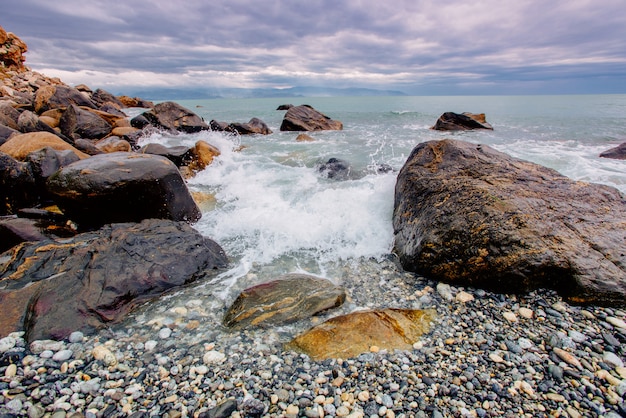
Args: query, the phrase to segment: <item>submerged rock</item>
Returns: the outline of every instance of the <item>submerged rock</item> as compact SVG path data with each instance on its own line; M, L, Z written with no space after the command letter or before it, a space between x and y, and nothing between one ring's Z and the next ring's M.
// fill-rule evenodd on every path
M120 222L135 222L150 218L159 218L180 221L194 222L201 218L201 213L193 200L177 167L166 158L156 155L119 152L108 154L100 154L64 167L49 178L47 182L47 189L63 212L83 229L97 227L107 223Z
M478 129L486 129L493 130L492 126L486 122L485 114L474 114L466 112L459 114L452 112L445 112L438 119L432 129L446 131L454 131Z
M307 131L330 130L343 130L343 124L339 121L334 120L325 115L308 105L293 106L286 112L280 128L281 131Z
M345 180L349 179L352 169L350 163L344 160L336 158L330 158L328 161L320 165L318 169L319 173L324 177L335 180Z
M287 274L273 281L255 286L244 290L237 298L228 310L223 321L224 325L231 328L239 329L254 326L263 326L273 324L287 323L310 317L320 312L340 306L345 300L346 294L344 289L325 279L303 274Z
M505 292L524 292L538 288L555 289L570 302L615 305L626 305L626 199L618 190L607 186L573 181L553 170L503 154L487 146L446 139L422 143L415 147L397 178L393 219L396 252L404 268L437 280Z
M185 223L166 220L149 219L137 224L129 223L107 225L98 231L80 234L60 242L46 240L35 243L23 243L6 252L0 266L0 303L3 308L3 317L0 323L0 337L14 331L26 331L27 340L67 338L72 331L89 332L119 321L136 306L160 295L168 290L214 274L216 269L225 268L228 261L221 246L204 237Z
M389 350L410 350L415 342L424 334L429 332L431 323L435 317L435 310L384 309L372 311L359 311L332 318L293 339L286 347L292 350L303 352L315 360L322 360L332 358L345 358L355 357L363 353L369 352L372 347Z

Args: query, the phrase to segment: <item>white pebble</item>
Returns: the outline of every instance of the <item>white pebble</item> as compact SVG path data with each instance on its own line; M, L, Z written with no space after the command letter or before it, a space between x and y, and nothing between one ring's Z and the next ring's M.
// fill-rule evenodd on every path
M166 339L170 337L172 333L172 330L169 328L165 327L160 330L158 334L159 338L164 339Z
M16 339L11 337L6 337L1 339L0 340L0 352L4 353L5 352L15 347L16 343Z
M226 355L220 352L213 350L206 352L203 357L203 362L208 365L211 364L218 364L224 362L226 358Z
M76 331L71 333L68 339L70 343L80 343L82 342L84 338L84 334L83 333L79 331Z
M92 350L92 354L95 359L101 361L105 364L109 366L113 366L118 363L117 359L113 353L109 349L101 345L96 347Z
M152 351L157 345L158 344L157 341L153 340L149 340L145 342L144 347L146 351Z
M507 321L512 322L517 322L517 316L512 312L505 312L504 311L503 316Z
M436 289L438 293L443 299L447 301L451 301L453 300L453 296L452 294L450 285L445 283L438 283Z
M607 317L606 319L606 323L607 322L614 326L622 329L626 329L626 322L621 319L614 317Z
M456 296L455 298L457 302L466 303L474 300L474 296L471 294L464 291L460 291Z
M65 345L62 341L46 340L35 340L30 345L30 349L32 353L37 354L41 354L42 352L47 350L55 352L59 351L63 349Z
M17 372L17 368L16 364L9 364L6 369L5 372L5 377L10 378L16 376Z
M623 367L624 365L623 361L615 354L611 352L604 352L603 356L603 360L607 363L615 367Z
M63 362L68 360L72 357L73 353L71 350L70 350L64 349L66 350L61 350L54 354L52 358L54 360L59 362Z

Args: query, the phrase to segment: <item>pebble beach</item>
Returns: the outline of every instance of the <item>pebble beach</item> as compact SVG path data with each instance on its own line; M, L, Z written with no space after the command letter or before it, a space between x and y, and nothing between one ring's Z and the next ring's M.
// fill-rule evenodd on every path
M382 276L375 279L347 267L342 280L350 297L342 308L301 323L282 327L229 332L219 325L224 306L207 303L208 288L189 289L138 309L128 320L90 337L76 331L66 341L35 341L28 345L19 332L0 340L0 417L219 417L522 417L618 417L626 415L626 376L624 344L626 340L626 312L618 309L569 305L553 292L539 290L527 295L506 295L436 283L410 273L399 272L392 260L382 260ZM356 358L313 361L306 355L284 350L283 345L299 331L341 312L378 307L382 304L408 308L434 308L438 314L430 332L414 343L412 351L390 351L374 346Z

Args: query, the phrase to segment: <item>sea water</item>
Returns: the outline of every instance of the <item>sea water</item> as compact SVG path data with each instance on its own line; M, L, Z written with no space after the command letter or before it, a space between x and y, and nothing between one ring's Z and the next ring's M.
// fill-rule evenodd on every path
M392 215L396 175L413 148L420 142L449 138L490 145L499 151L552 168L575 180L607 184L626 193L626 161L599 158L600 153L626 141L626 95L587 95L583 96L364 97L180 100L181 104L208 121L246 122L255 117L262 119L274 132L269 135L241 136L210 131L175 135L156 133L142 140L141 145L152 142L168 145L192 145L201 139L219 148L222 155L188 182L189 189L215 195L215 206L205 210L195 229L222 245L231 260L229 269L209 282L201 284L203 291L227 303L243 288L270 280L288 272L302 272L325 277L339 284L349 275L368 274L376 283L379 269L388 269L393 243ZM280 104L310 105L333 119L343 122L344 130L338 131L308 132L315 141L297 142L298 132L281 132L279 128L285 112L275 110ZM483 113L494 129L462 132L440 132L429 129L445 111ZM339 181L329 178L318 167L331 158L345 159L351 166L349 179Z

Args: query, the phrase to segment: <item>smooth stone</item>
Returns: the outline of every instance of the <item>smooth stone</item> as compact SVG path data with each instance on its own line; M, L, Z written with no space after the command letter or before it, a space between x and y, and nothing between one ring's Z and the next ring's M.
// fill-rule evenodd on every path
M623 320L615 317L609 316L604 320L614 326L624 330L626 330L626 322Z
M437 292L443 299L447 301L451 301L453 300L453 296L451 291L451 287L449 284L440 282L441 283L438 283L436 288Z
M518 321L517 316L512 312L504 312L502 315L506 320L513 323Z
M210 350L205 353L203 357L203 361L206 365L219 364L225 361L227 356L223 353L214 350Z
M59 362L63 362L69 360L73 355L73 351L71 350L66 349L64 350L59 351L53 355L52 359Z
M84 338L84 334L83 333L79 331L74 331L76 332L72 332L68 338L69 342L72 343L80 343L82 342Z
M15 347L16 343L16 339L11 337L5 337L1 339L0 340L0 353L3 353Z
M166 339L170 337L172 333L172 329L166 327L159 330L158 335L160 339Z
M530 309L528 308L522 307L520 308L519 308L518 312L520 315L522 317L526 319L530 319L534 316L534 312Z
M609 352L604 352L603 355L603 361L615 367L624 367L624 363L623 362L615 353Z
M460 291L456 296L455 299L457 302L466 303L474 300L474 296L471 294L464 291Z

